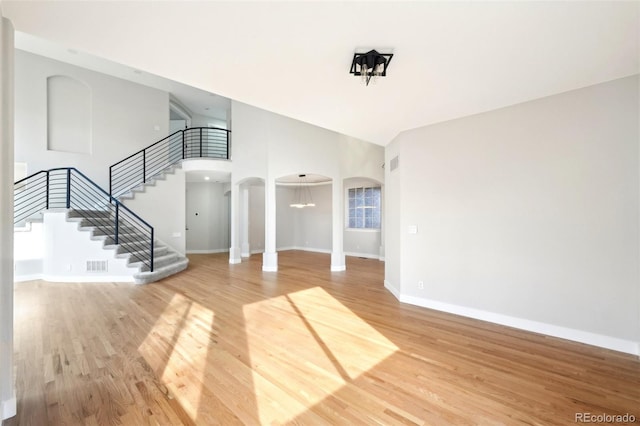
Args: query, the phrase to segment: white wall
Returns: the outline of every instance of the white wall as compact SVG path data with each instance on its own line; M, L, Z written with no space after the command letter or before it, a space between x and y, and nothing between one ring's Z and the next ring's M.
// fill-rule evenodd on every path
M387 230L392 234L387 259L387 280L400 287L401 300L493 320L638 354L640 338L639 216L639 116L638 75L478 115L404 132L387 148L387 159L399 152L399 171L387 173ZM408 234L408 225L417 225L418 234ZM394 239L399 227L400 251Z
M227 121L215 118L213 118L198 114L192 114L191 119L191 127L212 127L210 126L226 129L227 127Z
M276 246L278 250L294 249L298 244L296 237L297 230L299 226L298 222L299 218L296 214L297 209L291 208L290 205L294 199L294 191L292 187L278 185L276 188Z
M266 182L267 187L280 177L305 173L327 176L342 187L343 178L352 177L362 177L384 182L384 172L382 166L384 159L384 149L379 146L238 102L232 101L232 120L233 183L238 184L248 178L260 178ZM330 204L335 211L330 215L332 221L326 234L316 236L318 248L327 247L326 237L330 236L328 249L332 251L332 267L341 267L342 245L339 241L343 236L344 219L342 207L345 201L341 198L337 204L332 196ZM275 210L276 219L267 226L267 231L276 234L277 246L284 247L287 238L277 229L283 222ZM255 223L254 204L252 204L251 243L252 251L264 246L264 238L259 241L255 238ZM305 229L304 234L312 233L315 229ZM275 196L276 207L282 204Z
M169 94L165 92L46 58L22 51L16 51L15 108L15 161L27 163L29 174L48 168L70 166L77 167L104 188L108 190L108 168L112 164L168 135L169 113ZM91 115L92 121L91 154L78 154L47 150L47 77L57 75L68 76L80 81L89 87L91 94Z
M249 187L249 239L250 249L252 253L260 253L264 251L265 223L265 195L264 186L258 185L253 185Z
M36 221L34 222L27 222L24 227L19 228L15 228L14 237L14 280L16 282L42 278L44 272L43 267L45 252L43 221Z
M144 192L137 192L133 200L124 200L125 205L154 227L155 237L183 256L186 252L186 239L185 235L186 213L186 186L185 173L182 168L176 168L173 173L168 173L164 179L156 180L154 185L146 184Z
M295 232L295 247L306 250L325 252L331 252L332 246L332 184L326 184L322 185L313 185L309 186L312 200L316 206L302 209L292 208L287 204L285 208L289 209L294 216Z
M43 269L43 280L59 282L134 282L133 274L139 271L139 268L127 267L127 259L115 258L115 250L105 250L103 241L91 239L91 233L87 231L79 231L79 222L67 222L67 211L48 211L43 214L44 246ZM107 272L87 272L87 261L107 261L108 268Z
M228 199L225 195L224 184L212 182L186 182L186 224L188 229L186 233L186 253L213 253L229 251L229 217L228 212L229 208Z
M92 239L89 231L80 231L78 222L67 222L67 211L44 211L42 221L28 223L26 227L17 229L14 235L14 254L15 282L37 279L44 279L54 282L114 282L134 282L133 275L140 268L128 267L126 259L117 258L114 250L105 250L103 241ZM107 261L108 268L107 272L87 272L87 261Z

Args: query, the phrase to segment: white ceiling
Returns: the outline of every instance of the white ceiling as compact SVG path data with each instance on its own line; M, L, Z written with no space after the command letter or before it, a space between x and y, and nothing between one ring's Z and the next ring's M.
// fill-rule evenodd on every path
M187 182L198 183L224 183L231 182L231 173L227 172L211 170L196 170L192 171L190 170L185 172Z
M303 2L118 2L2 1L2 14L12 20L17 30L134 68L372 142L386 144L403 130L473 114L639 73L640 2L395 2ZM353 53L371 48L395 54L385 78L369 88L348 73Z
M29 34L17 31L15 37L15 45L19 49L81 67L158 89L168 92L193 114L197 114L226 121L230 114L230 100L212 93L174 81L118 63L72 48L68 48L64 45Z

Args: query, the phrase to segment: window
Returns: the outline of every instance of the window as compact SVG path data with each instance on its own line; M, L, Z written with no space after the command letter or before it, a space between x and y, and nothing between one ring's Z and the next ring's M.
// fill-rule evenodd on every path
M381 187L362 187L360 188L352 188L348 189L348 228L379 229L381 221Z

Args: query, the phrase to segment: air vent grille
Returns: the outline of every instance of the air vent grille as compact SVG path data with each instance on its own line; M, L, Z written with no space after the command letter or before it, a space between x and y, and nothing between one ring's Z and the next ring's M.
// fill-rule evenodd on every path
M393 171L398 168L399 164L399 161L398 156L397 156L392 159L391 158L390 165L390 171Z
M108 261L106 260L90 260L86 262L86 271L89 272L107 272L108 270Z

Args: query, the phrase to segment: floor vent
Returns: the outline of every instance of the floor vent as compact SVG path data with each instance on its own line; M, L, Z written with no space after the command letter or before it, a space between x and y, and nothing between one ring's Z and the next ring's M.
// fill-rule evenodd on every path
M86 262L86 271L89 272L107 272L108 270L108 261L106 260L91 260Z

